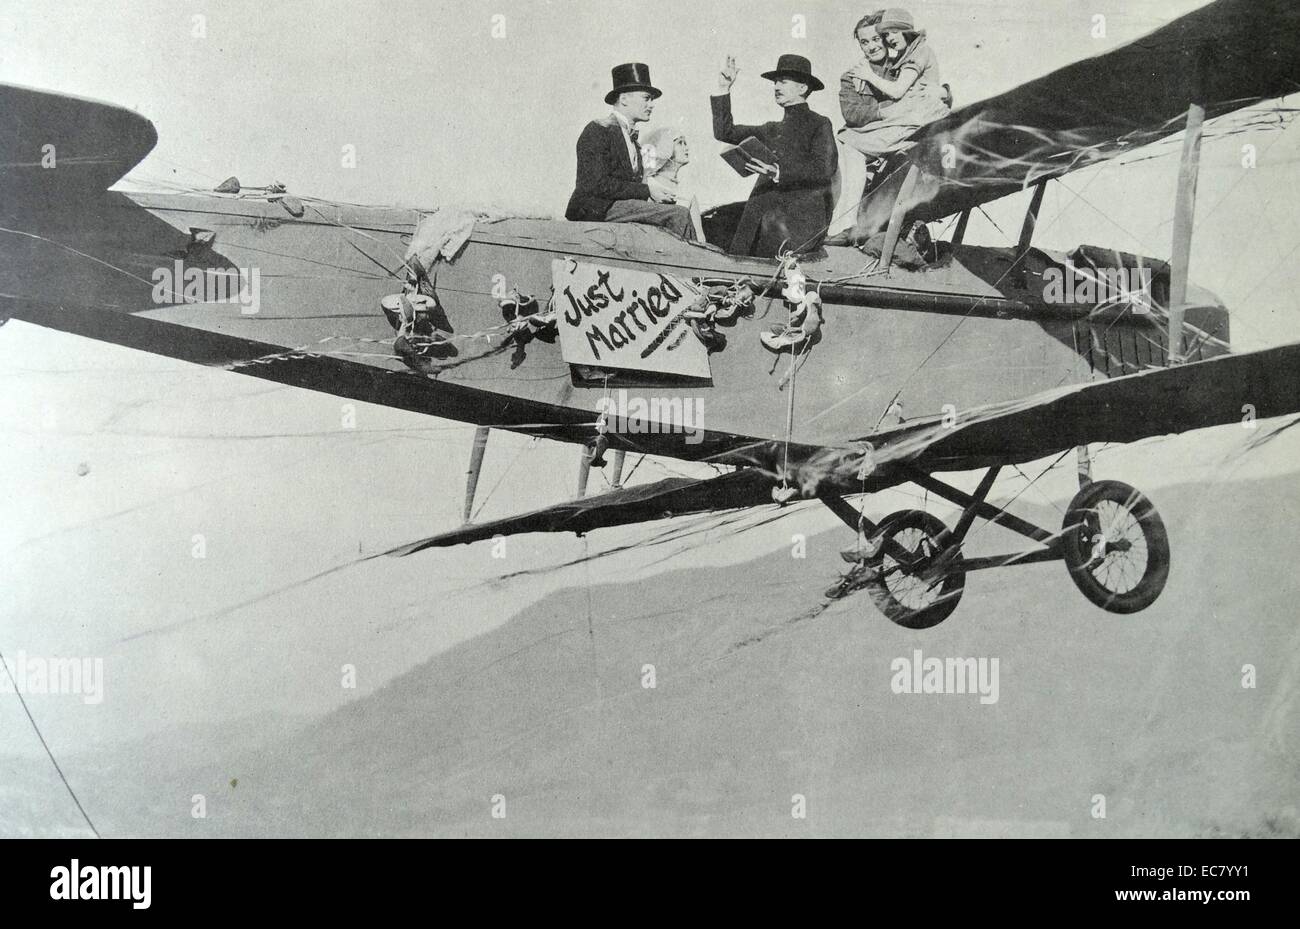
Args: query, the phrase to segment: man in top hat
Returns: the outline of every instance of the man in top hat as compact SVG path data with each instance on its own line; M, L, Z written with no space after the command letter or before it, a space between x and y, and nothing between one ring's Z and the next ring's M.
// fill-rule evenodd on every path
M801 55L781 55L776 69L760 75L774 84L774 101L784 109L782 120L751 126L733 124L729 93L738 73L734 57L728 56L719 77L719 94L711 97L714 135L717 140L737 145L752 135L774 152L774 163L752 160L745 166L759 176L744 209L729 249L730 253L775 258L781 250L802 253L820 248L833 212L832 180L837 167L837 147L830 119L811 111L806 100L811 92L823 89L823 83L811 73L811 63Z
M668 187L652 177L646 179L640 149L637 124L649 120L661 91L651 84L649 70L644 63L628 63L612 68L613 88L604 99L614 110L604 119L590 122L583 130L577 144L577 164L575 188L564 215L570 221L634 222L660 226L685 239L694 239L693 226L688 208L674 203L675 197Z

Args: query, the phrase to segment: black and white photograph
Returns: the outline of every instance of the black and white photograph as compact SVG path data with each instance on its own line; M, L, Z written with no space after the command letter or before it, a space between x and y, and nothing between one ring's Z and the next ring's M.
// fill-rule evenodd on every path
M11 839L753 838L1218 840L1300 838L1300 431L1300 7L1290 0L910 0L906 7L767 1L423 0L2 0L0 26L0 837ZM149 901L144 877L115 882L66 856L38 897ZM1235 902L1232 869L1173 890L1157 859L1132 857L1153 891Z

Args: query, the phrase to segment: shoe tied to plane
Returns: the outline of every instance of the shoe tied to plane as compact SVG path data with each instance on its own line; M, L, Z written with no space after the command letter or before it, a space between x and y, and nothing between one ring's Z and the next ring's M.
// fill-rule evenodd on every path
M771 351L778 352L801 347L819 332L823 322L821 296L814 292L810 292L802 295L798 305L791 311L791 323L787 328L777 324L771 331L760 334L761 343Z
M879 536L872 537L860 536L855 544L849 548L841 552L841 556L844 561L851 564L864 564L878 557L883 549L884 539Z

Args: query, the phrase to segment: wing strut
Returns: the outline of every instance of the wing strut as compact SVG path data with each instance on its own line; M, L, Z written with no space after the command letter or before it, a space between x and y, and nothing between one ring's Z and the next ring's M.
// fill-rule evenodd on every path
M1032 197L1023 221L1016 252L1015 261L1019 262L1024 258L1032 244L1033 237L1042 203L1047 182L1046 178L1037 182L1034 186Z
M951 238L951 244L956 245L963 243L965 234L970 216L971 210L968 208L963 210L959 213L958 218L954 232Z
M880 267L888 271L906 217L907 209L920 174L920 168L915 164L910 164L892 209L885 236L880 261Z
M1076 469L1078 482L1080 489L1092 482L1092 459L1089 446L1084 444L1076 447Z
M1183 342L1182 333L1185 310L1196 193L1205 108L1202 104L1193 103L1188 110L1186 132L1181 156L1175 205L1169 305L1169 364L1179 364L1183 359Z
M614 451L613 466L613 474L610 484L611 488L616 490L622 488L622 475L625 463L626 451L623 449L618 449Z
M476 428L467 477L463 515L464 522L469 523L480 473L487 443L490 432L490 427L480 426Z
M1194 50L1190 69L1191 91L1179 168L1173 225L1169 306L1168 360L1171 366L1184 361L1183 323L1185 316L1190 257L1204 120L1206 116L1207 84L1216 65L1214 48L1203 40Z
M579 449L579 458L576 497L581 498L585 497L586 493L592 461L592 453L585 445Z

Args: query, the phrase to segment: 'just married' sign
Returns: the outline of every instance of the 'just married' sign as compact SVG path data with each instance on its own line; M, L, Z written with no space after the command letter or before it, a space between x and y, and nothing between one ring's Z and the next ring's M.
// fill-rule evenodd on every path
M568 363L683 375L698 378L710 377L708 351L682 316L700 293L689 281L663 274L601 266L569 259L553 260L555 306L563 359Z

